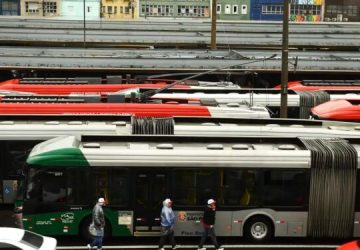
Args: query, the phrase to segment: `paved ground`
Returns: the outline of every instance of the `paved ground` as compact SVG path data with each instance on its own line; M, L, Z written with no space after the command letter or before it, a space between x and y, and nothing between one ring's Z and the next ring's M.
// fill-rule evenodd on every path
M314 244L306 242L305 243L297 239L293 242L287 239L267 245L254 245L248 244L242 245L232 239L221 239L221 240L226 249L239 250L237 249L246 250L265 250L269 249L273 250L292 249L310 250L314 249L323 250L333 250L341 243L337 242L331 242L328 240L322 240L318 241ZM119 249L145 249L157 249L157 239L140 238L135 240L130 238L126 240L124 239L119 240L111 239L107 240L104 249L114 250ZM76 237L68 237L64 238L60 237L58 239L59 246L57 249L69 250L68 249L76 250L74 249L86 249L86 243ZM13 214L12 206L11 206L0 209L0 227L16 227L15 220ZM183 243L180 249L196 249L196 243L198 239L184 239L180 238L179 242Z

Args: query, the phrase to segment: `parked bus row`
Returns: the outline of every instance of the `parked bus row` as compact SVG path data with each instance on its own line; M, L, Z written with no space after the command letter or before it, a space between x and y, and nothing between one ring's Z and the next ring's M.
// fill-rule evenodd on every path
M3 82L0 86L1 91L0 110L2 114L74 114L128 114L140 116L200 116L223 117L278 117L281 105L280 99L280 87L278 86L273 89L242 89L230 82L209 82L170 80L156 80L156 83L144 84L100 83L90 84L86 81L82 83L73 79L67 80L23 80L16 79ZM358 111L351 111L349 115L345 112L332 114L331 102L328 104L322 104L327 102L340 99L347 100L347 99L358 100L359 96L358 81L306 81L289 83L290 89L288 93L288 101L289 117L307 119L311 116L317 119L328 119L352 121L360 121ZM313 107L321 104L321 109Z

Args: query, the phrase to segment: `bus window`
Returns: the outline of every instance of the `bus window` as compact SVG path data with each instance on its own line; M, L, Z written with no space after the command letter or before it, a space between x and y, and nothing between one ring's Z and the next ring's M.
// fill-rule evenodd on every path
M63 172L48 172L43 176L42 183L42 193L43 201L46 202L65 202L66 200L66 195L65 180Z
M95 179L96 197L104 197L105 199L105 200L109 201L108 196L108 179L109 175L108 171L104 170L97 170L95 174Z
M129 182L128 184L129 176L127 170L105 169L99 169L91 174L93 177L85 177L84 181L89 180L93 180L88 185L92 187L92 197L86 197L91 199L89 200L94 200L99 197L104 197L108 204L111 205L127 206L129 201Z
M129 184L128 182L129 178L128 171L126 170L108 170L112 172L109 176L108 196L108 200L109 204L114 205L123 206L127 206L129 202Z
M244 188L240 199L240 205L245 206L249 206L258 205L259 203L256 186L257 187L258 186L258 182L256 176L257 171L253 171L245 170L242 173L242 180Z
M306 206L308 202L308 185L306 178L306 173L302 171L296 170L287 170L276 169L264 171L264 205L275 206Z
M41 170L31 169L29 172L28 182L26 194L26 199L31 200L41 201L41 190L40 173L42 172Z
M144 174L139 174L136 179L136 204L139 206L144 206L147 202L149 199L148 195L149 193L149 180L148 175Z
M152 200L153 202L152 207L155 208L162 207L163 203L164 197L169 197L166 190L166 178L165 174L155 174L153 178L154 178L153 184L152 187Z
M79 205L84 204L88 204L90 200L91 201L96 200L95 194L94 185L91 185L88 180L91 180L90 175L90 171L79 169L70 169L67 171L68 187L67 185L68 196L67 201L68 199L68 204ZM81 183L81 185L78 184Z
M208 199L212 198L216 198L217 194L217 188L218 184L216 170L193 170L185 169L187 170L180 169L176 169L173 173L174 178L173 180L174 200L176 204L181 205L198 205L202 206Z
M254 206L259 204L259 198L257 193L259 184L258 177L260 173L258 170L225 170L224 172L223 191L222 189L223 195L224 205L247 206Z
M243 187L241 179L241 170L224 170L224 177L222 189L223 204L226 205L239 205L240 197L241 199L241 194L243 191Z

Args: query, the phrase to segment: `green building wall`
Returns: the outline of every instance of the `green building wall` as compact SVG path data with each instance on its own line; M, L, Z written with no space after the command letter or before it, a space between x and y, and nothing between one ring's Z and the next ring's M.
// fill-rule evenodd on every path
M250 0L217 0L217 20L249 20L250 18Z

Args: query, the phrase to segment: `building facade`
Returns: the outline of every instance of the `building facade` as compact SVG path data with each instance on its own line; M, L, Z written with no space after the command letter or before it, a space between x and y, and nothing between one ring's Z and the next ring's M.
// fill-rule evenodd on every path
M319 22L323 20L325 7L324 0L289 0L290 16L290 21L299 22ZM262 20L281 21L283 17L283 8L284 0L252 0L251 3L250 20Z
M138 9L139 10L137 2L134 0L102 0L101 13L102 18L106 19L129 20L138 19L139 15Z
M212 0L99 0L0 0L0 15L17 16L19 15L27 17L50 17L66 19L82 20L84 17L84 5L85 7L85 16L86 20L112 19L119 20L131 20L151 18L190 18L211 19L211 14ZM289 0L290 21L297 22L360 22L360 0ZM217 0L216 10L217 16L217 20L231 20L235 21L239 20L282 21L284 0Z
M251 0L250 7L250 20L281 21L283 16L283 0Z
M30 16L35 17L56 17L60 15L61 0L21 0L20 4L21 8L21 16L30 17Z
M341 22L360 22L360 1L358 0L326 0L325 8L324 21Z
M324 0L291 0L290 3L290 21L299 22L319 22L323 20L324 12Z
M210 18L211 0L187 0L189 1L183 0L178 1L176 0L139 0L139 13L140 17L144 18L153 17L161 17L184 18Z
M216 9L217 17L218 20L249 20L250 18L250 0L218 0L217 3Z
M61 18L63 19L74 20L83 20L84 18L84 9L85 11L85 19L88 20L99 20L100 18L100 0L62 0L61 9Z

